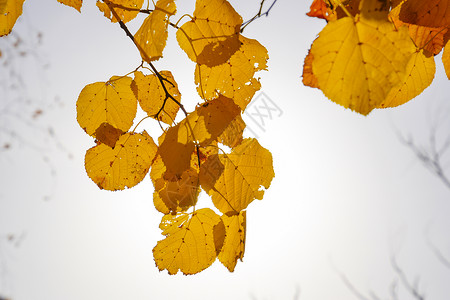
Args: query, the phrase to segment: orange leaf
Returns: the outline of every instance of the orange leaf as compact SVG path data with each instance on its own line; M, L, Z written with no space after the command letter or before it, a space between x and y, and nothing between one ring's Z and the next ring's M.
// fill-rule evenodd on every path
M315 17L327 20L330 20L336 17L334 14L334 12L327 4L324 0L314 0L310 7L310 11L305 15L307 15L311 17Z
M389 16L395 25L397 27L408 26L410 36L413 41L418 48L427 50L429 52L434 54L438 54L442 50L444 43L444 37L448 30L449 29L443 27L437 28L421 26L413 24L404 23L399 19L399 15L402 5L399 5L390 11Z
M309 50L307 55L305 58L303 68L303 73L302 75L303 79L302 81L305 86L308 86L314 88L319 88L318 84L317 79L314 75L312 70L312 66L313 56L310 50Z
M446 27L450 26L450 0L406 0L402 5L399 17L402 22L423 26L432 27Z
M156 152L157 148L151 137L145 131L141 134L133 133L127 133L121 136L117 142L115 147L112 148L104 144L100 144L88 150L85 157L85 166L88 176L97 184L100 189L113 190L122 190L127 187L130 188L141 182L148 172Z

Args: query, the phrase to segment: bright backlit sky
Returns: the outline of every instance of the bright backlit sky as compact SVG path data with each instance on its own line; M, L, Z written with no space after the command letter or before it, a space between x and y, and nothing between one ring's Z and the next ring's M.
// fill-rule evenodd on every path
M37 122L52 125L59 145L47 137L40 139L30 127L22 126L21 133L38 146L17 141L10 150L0 152L0 265L0 292L15 300L184 299L292 299L300 291L300 299L319 300L339 300L356 299L340 278L337 270L345 274L355 287L366 295L372 291L387 300L391 283L398 279L389 261L393 253L411 283L419 277L419 290L424 292L428 300L449 300L450 269L440 263L429 244L428 239L450 260L450 191L418 161L409 149L400 143L395 131L412 136L418 144L427 145L430 128L439 118L441 141L449 132L450 86L441 66L440 55L436 59L438 65L435 81L423 94L404 106L394 109L375 111L365 118L326 99L320 91L303 86L301 82L302 63L311 43L324 25L324 21L306 17L310 1L278 0L268 18L257 20L245 29L244 36L259 40L269 51L269 72L260 72L262 87L260 97L273 102L279 109L261 128L247 115L243 116L252 130L247 132L248 137L257 135L261 144L272 152L276 176L263 200L252 203L247 212L247 240L244 262L239 262L234 273L230 273L219 262L196 276L171 275L158 271L153 261L152 249L162 237L158 228L162 215L154 209L152 199L153 188L149 177L131 190L116 192L100 191L84 171L84 153L94 142L77 124L75 103L79 93L85 85L130 72L140 63L139 54L117 24L112 24L96 9L94 1L84 0L82 14L53 0L27 1L15 30L25 39L33 29L43 32L43 45L38 49L50 68L40 72L29 62L20 65L20 73L27 78L31 96L51 104L56 95L60 100L43 114ZM199 100L193 82L194 66L177 46L174 29L169 28L169 40L163 59L155 63L158 70L171 69L180 87L183 102L191 111ZM259 10L259 0L231 2L246 21ZM194 1L178 1L178 17L194 10ZM7 241L5 234L25 235L18 247ZM143 125L154 138L162 132L149 121ZM399 291L399 300L413 299L402 286ZM208 205L208 198L204 197L199 202ZM48 158L48 164L42 158L43 152ZM0 95L2 107L6 97ZM18 126L13 120L8 126ZM130 29L137 30L137 23Z

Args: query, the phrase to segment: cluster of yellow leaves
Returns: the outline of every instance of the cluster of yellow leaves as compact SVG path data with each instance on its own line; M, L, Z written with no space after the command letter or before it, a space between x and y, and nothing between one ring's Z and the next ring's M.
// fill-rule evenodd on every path
M80 93L77 102L77 120L81 128L95 140L95 145L85 153L85 167L87 174L100 189L114 191L134 187L149 174L154 187L153 201L156 209L164 214L160 227L165 238L157 243L153 251L155 261L158 268L175 275L179 270L185 274L195 274L210 266L216 258L230 271L234 271L237 261L244 257L246 228L246 209L254 199L261 200L274 175L271 153L260 145L257 140L243 137L245 125L241 115L261 85L254 73L267 68L268 51L257 41L240 35L242 18L226 0L197 0L193 15L180 28L169 21L176 12L175 0L158 0L152 9L142 8L144 0L97 0L96 5L106 18L120 26L132 40L142 57L142 62L136 70L124 76L112 76L109 80L86 85ZM174 77L170 71L157 71L151 62L162 58L168 35L169 25L177 29L176 35L179 45L196 65L194 73L198 94L204 101L188 114L181 102L181 95ZM9 34L22 11L24 0L0 0L0 36ZM158 121L163 131L156 144L151 135L144 130L140 133L134 132L141 121L136 120L138 105L148 116ZM211 196L213 204L221 216L209 208L195 209L201 189ZM140 13L149 14L133 36L125 24L135 18ZM56 0L81 12L82 0ZM183 120L176 122L180 107L185 115ZM232 149L228 153L222 150L223 145ZM145 75L140 69L153 71ZM143 68L144 61L151 67ZM162 123L169 127L163 128Z
M450 36L448 31L450 24L450 0L406 0L400 1L378 0L314 0L308 15L327 20L327 24L313 43L304 63L303 70L303 83L308 86L318 88L331 100L345 107L366 115L376 108L394 107L405 103L417 96L433 82L435 71L435 56L444 48L442 59L446 72L450 80L450 65L448 40Z
M253 200L262 198L274 176L272 154L260 145L257 140L243 137L245 124L240 116L260 86L259 79L254 77L257 71L266 69L267 51L261 44L240 34L242 18L226 0L198 0L192 18L180 27L170 23L170 17L177 13L174 0L158 0L153 10L141 9L143 0L105 0L97 2L97 6L111 22L120 22L121 27L142 11L149 14L133 36L133 40L143 60L151 67L152 73L142 66L124 76L113 76L108 81L89 84L82 89L77 101L77 120L82 129L95 139L96 145L87 151L85 157L86 173L99 188L114 191L133 187L149 175L154 187L153 201L156 209L164 214L160 226L165 239L159 241L153 250L154 258L158 268L175 275L179 270L184 274L195 274L210 266L217 258L229 271L234 271L237 261L243 258L245 247L246 221L246 209ZM181 94L171 71L156 71L151 62L162 57L168 34L169 25L178 29L176 35L180 46L196 64L195 77L198 93L203 100L192 112L187 113L182 105ZM158 121L163 129L156 143L146 131L135 133L136 128L141 122L135 118L139 106L148 116ZM210 195L217 212L209 208L196 208L201 189ZM59 0L79 10L82 2ZM185 115L184 119L176 121L180 108ZM223 146L231 148L229 153L222 150Z

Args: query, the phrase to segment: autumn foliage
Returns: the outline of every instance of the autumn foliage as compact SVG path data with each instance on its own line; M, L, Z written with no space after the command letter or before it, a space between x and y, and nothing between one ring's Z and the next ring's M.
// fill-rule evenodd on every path
M102 82L90 83L83 88L76 103L77 120L81 128L96 142L85 154L85 167L87 174L100 189L115 191L133 187L149 176L154 187L153 201L156 209L163 213L160 228L164 237L153 249L154 259L158 268L172 273L195 274L210 266L217 258L229 271L233 272L238 260L244 257L246 228L246 209L253 200L262 199L274 176L272 154L260 145L256 139L242 137L246 125L240 116L261 86L255 72L267 69L268 52L259 42L241 35L242 18L226 0L197 0L194 12L181 27L170 21L176 13L175 0L160 0L152 7L143 7L144 0L97 0L97 6L104 16L121 27L140 54L139 66L128 74L112 77ZM196 65L193 72L198 93L202 100L191 113L186 111L174 74L168 70L157 70L151 62L162 59L170 28L174 30L179 46ZM0 2L0 8L7 14L0 16L2 35L9 33L21 12L23 1ZM160 124L161 132L136 131L142 120L150 117ZM126 24L140 14L145 14L146 18L135 33L130 32ZM198 206L198 197L202 190L211 197L214 209ZM82 0L57 0L81 12ZM136 116L139 108L148 115L139 121Z
M138 0L97 0L97 7L108 20L121 28L135 46L140 57L137 68L126 74L113 76L101 82L90 83L83 88L76 103L77 119L80 126L96 143L85 154L86 173L100 189L115 191L133 187L149 176L154 187L153 200L155 208L163 214L160 226L163 237L152 250L158 270L167 270L169 274L195 274L210 266L217 258L229 271L234 271L237 261L244 257L247 207L256 199L262 199L274 176L272 156L256 139L243 137L243 132L246 126L241 116L261 85L256 73L267 68L268 52L260 43L241 34L245 26L241 17L226 0L197 0L193 15L185 14L175 22L171 21L177 13L175 0L159 0L149 7L150 1ZM450 79L450 48L449 44L450 0L313 0L308 16L325 19L326 25L312 44L303 66L303 84L318 88L332 101L365 115L377 108L394 107L405 103L421 93L433 81L435 70L435 56L443 50L442 61ZM157 70L152 62L162 59L168 34L175 34L180 47L195 65L193 72L196 88L201 101L190 113L186 109L176 81L176 71ZM23 0L0 0L0 35L8 35L22 11ZM161 132L135 131L143 126L136 116L139 109L160 125ZM147 16L134 34L129 31L127 24L141 14ZM211 207L201 207L197 200L202 190L212 198ZM81 12L83 0L57 0Z
M382 0L313 0L308 16L324 19L328 22L313 43L304 63L303 72L303 83L308 86L318 88L331 100L345 107L366 115L376 108L394 107L405 103L417 96L432 83L435 72L435 56L443 50L442 61L450 80L450 67L449 52L450 0L398 0L394 1Z

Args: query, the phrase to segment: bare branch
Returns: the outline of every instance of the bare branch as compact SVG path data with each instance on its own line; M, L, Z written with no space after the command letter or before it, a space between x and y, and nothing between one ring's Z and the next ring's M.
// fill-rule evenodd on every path
M247 26L255 20L263 16L268 16L269 13L273 7L277 0L274 0L272 4L270 6L264 13L262 12L265 0L262 0L260 4L260 7L258 13L253 17L249 20L244 22L241 26L240 33L242 33Z
M450 189L450 180L445 173L442 166L441 158L445 151L449 150L450 144L450 135L440 149L437 149L435 132L434 130L429 139L430 146L430 150L428 151L423 148L416 145L411 137L406 138L398 133L397 135L400 141L412 151L416 156L424 165L427 169L433 173L443 182L446 187Z
M415 299L420 300L425 300L425 296L420 293L418 288L419 282L419 278L415 278L417 279L411 284L409 280L407 278L403 270L398 265L394 255L392 255L391 259L391 263L392 267L398 276L401 282L405 288Z
M357 299L362 300L370 300L370 299L366 297L358 290L356 288L347 277L344 273L340 271L333 263L332 266L333 270L337 273L341 280L344 284Z
M446 267L450 269L450 259L447 258L441 251L433 242L431 239L429 232L430 228L430 226L427 226L427 228L425 232L425 237L428 245L439 261Z

